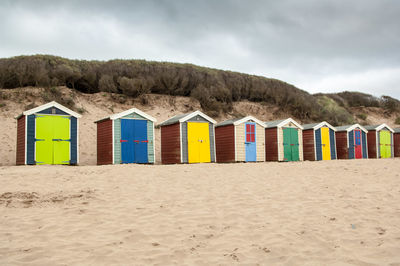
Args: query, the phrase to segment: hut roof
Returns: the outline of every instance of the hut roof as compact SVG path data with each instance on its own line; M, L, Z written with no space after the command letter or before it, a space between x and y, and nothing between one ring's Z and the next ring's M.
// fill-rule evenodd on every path
M368 130L366 129L362 126L358 124L354 124L352 125L348 125L337 127L336 126L336 131L340 132L342 131L346 131L348 132L353 130L357 128L357 127L359 128L366 133L368 133Z
M58 108L60 110L72 116L77 118L81 118L81 115L60 104L54 101L47 103L42 105L35 108L30 109L25 111L21 114L14 118L18 119L23 115L27 116L28 115L34 114L52 107Z
M113 120L115 120L123 117L132 113L135 113L153 122L154 122L158 121L153 117L147 114L136 108L131 108L131 109L118 113L96 121L94 122L97 123L108 119Z
M394 131L394 133L400 133L400 128L395 128Z
M331 125L325 121L322 121L324 122L309 124L303 125L304 130L307 130L312 129L316 130L324 126L326 126L331 129L335 131L336 131L336 128Z
M216 121L210 117L206 115L200 111L195 111L195 112L177 115L161 123L160 126L164 126L174 124L179 122L180 123L184 122L198 115L202 117L208 121L214 124L216 124Z
M247 116L245 117L232 119L224 121L216 125L216 127L224 126L229 125L235 125L235 126L248 121L253 121L260 125L260 126L265 127L265 125L263 122L252 116Z
M283 126L291 122L301 129L303 129L303 127L301 125L291 118L287 118L289 119L280 120L270 121L264 123L266 128L282 127Z
M376 125L372 125L366 126L364 127L368 130L374 130L379 131L385 128L386 128L393 133L395 132L392 128L387 125L388 124L382 123L384 124Z

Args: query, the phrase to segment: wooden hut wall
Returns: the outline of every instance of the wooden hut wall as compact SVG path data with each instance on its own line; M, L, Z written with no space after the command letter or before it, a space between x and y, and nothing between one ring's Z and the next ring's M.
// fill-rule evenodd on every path
M354 159L355 157L354 139L354 135L355 133L353 129L352 131L348 132L348 145L349 143L348 150L348 158L350 159ZM362 153L362 157L364 158L368 158L367 149L367 134L359 128L354 129L356 130L360 130L361 132Z
M25 125L26 125L25 120L26 122L26 118L23 114L17 121L17 137L16 156L16 164L19 165L24 165L25 163L25 142L26 138Z
M314 161L316 160L315 155L315 144L314 133L314 129L310 129L308 130L303 130L303 149L304 155L303 153L304 159L305 160Z
M121 141L120 143L121 137L121 119L134 119L147 120L147 132L148 144L147 142L148 162L150 163L154 163L155 161L154 146L154 141L153 122L135 113L131 113L121 118L117 119L114 120L114 164L120 164L121 162Z
M233 124L231 125L216 127L215 130L216 161L219 162L235 162L235 129Z
M290 122L289 123L283 126L278 128L278 149L279 147L278 159L279 161L283 161L284 160L284 156L283 133L283 127L287 127L296 128L298 132L299 152L299 161L303 161L304 160L303 151L303 143L302 130L300 129L294 124Z
M187 127L187 122L205 122L209 124L209 133L210 153L210 158L211 162L215 162L215 155L214 134L214 124L210 122L201 116L197 115L186 121L182 123L181 122L182 142L182 162L184 163L188 163L188 148Z
M113 162L112 158L113 160L112 148L113 144L112 133L112 125L113 121L109 119L107 120L101 121L97 123L97 165L112 164Z
M394 157L400 157L400 133L395 133L393 134L394 144Z
M316 130L315 131L315 143L316 147L315 151L316 155L316 160L323 160L322 147L322 141L321 128L320 128ZM333 129L329 128L329 136L330 152L331 160L333 160L337 158L336 151L335 132Z
M172 164L181 163L181 149L180 142L181 144L180 129L180 123L170 124L172 125L161 126L161 160L163 164Z
M246 148L245 144L246 136L246 122L245 122L236 126L236 137L235 135L236 141L235 140L236 145L235 149L236 151L237 161L246 161ZM256 123L255 122L256 134L256 151L257 161L265 161L265 128Z
M369 130L367 134L368 146L368 157L371 158L378 158L378 152L379 148L377 145L377 132L374 130Z
M266 156L265 154L266 161L278 161L278 129L276 128L268 128L266 129L265 130L265 146Z
M341 132L336 132L336 143L337 151L336 149L338 159L349 159L348 154L348 139L347 132L345 131Z
M336 141L336 132L332 129L330 127L329 131L330 137L331 155L331 159L334 160L332 159L337 159Z

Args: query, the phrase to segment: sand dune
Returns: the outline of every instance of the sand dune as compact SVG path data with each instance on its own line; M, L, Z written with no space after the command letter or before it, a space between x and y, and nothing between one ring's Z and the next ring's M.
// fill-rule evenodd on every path
M67 167L69 166L0 167L0 265L105 265L116 264L123 265L170 264L225 265L240 264L255 265L400 265L400 159L378 160L289 163L213 164L154 166L132 165Z

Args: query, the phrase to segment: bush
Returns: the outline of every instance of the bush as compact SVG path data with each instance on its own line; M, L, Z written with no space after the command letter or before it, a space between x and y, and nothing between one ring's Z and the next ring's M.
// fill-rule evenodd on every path
M355 116L360 119L365 121L366 120L368 116L366 114L362 113L358 114Z
M400 117L397 117L395 121L395 124L400 125Z

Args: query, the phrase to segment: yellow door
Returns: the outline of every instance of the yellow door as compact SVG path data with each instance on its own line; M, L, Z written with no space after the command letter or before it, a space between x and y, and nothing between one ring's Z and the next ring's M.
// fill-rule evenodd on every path
M211 161L210 156L210 152L209 129L209 124L200 122L187 122L188 154L188 163L196 163L209 162Z
M322 148L323 160L331 160L330 142L330 139L329 128L323 127L322 129L321 127L321 132Z

